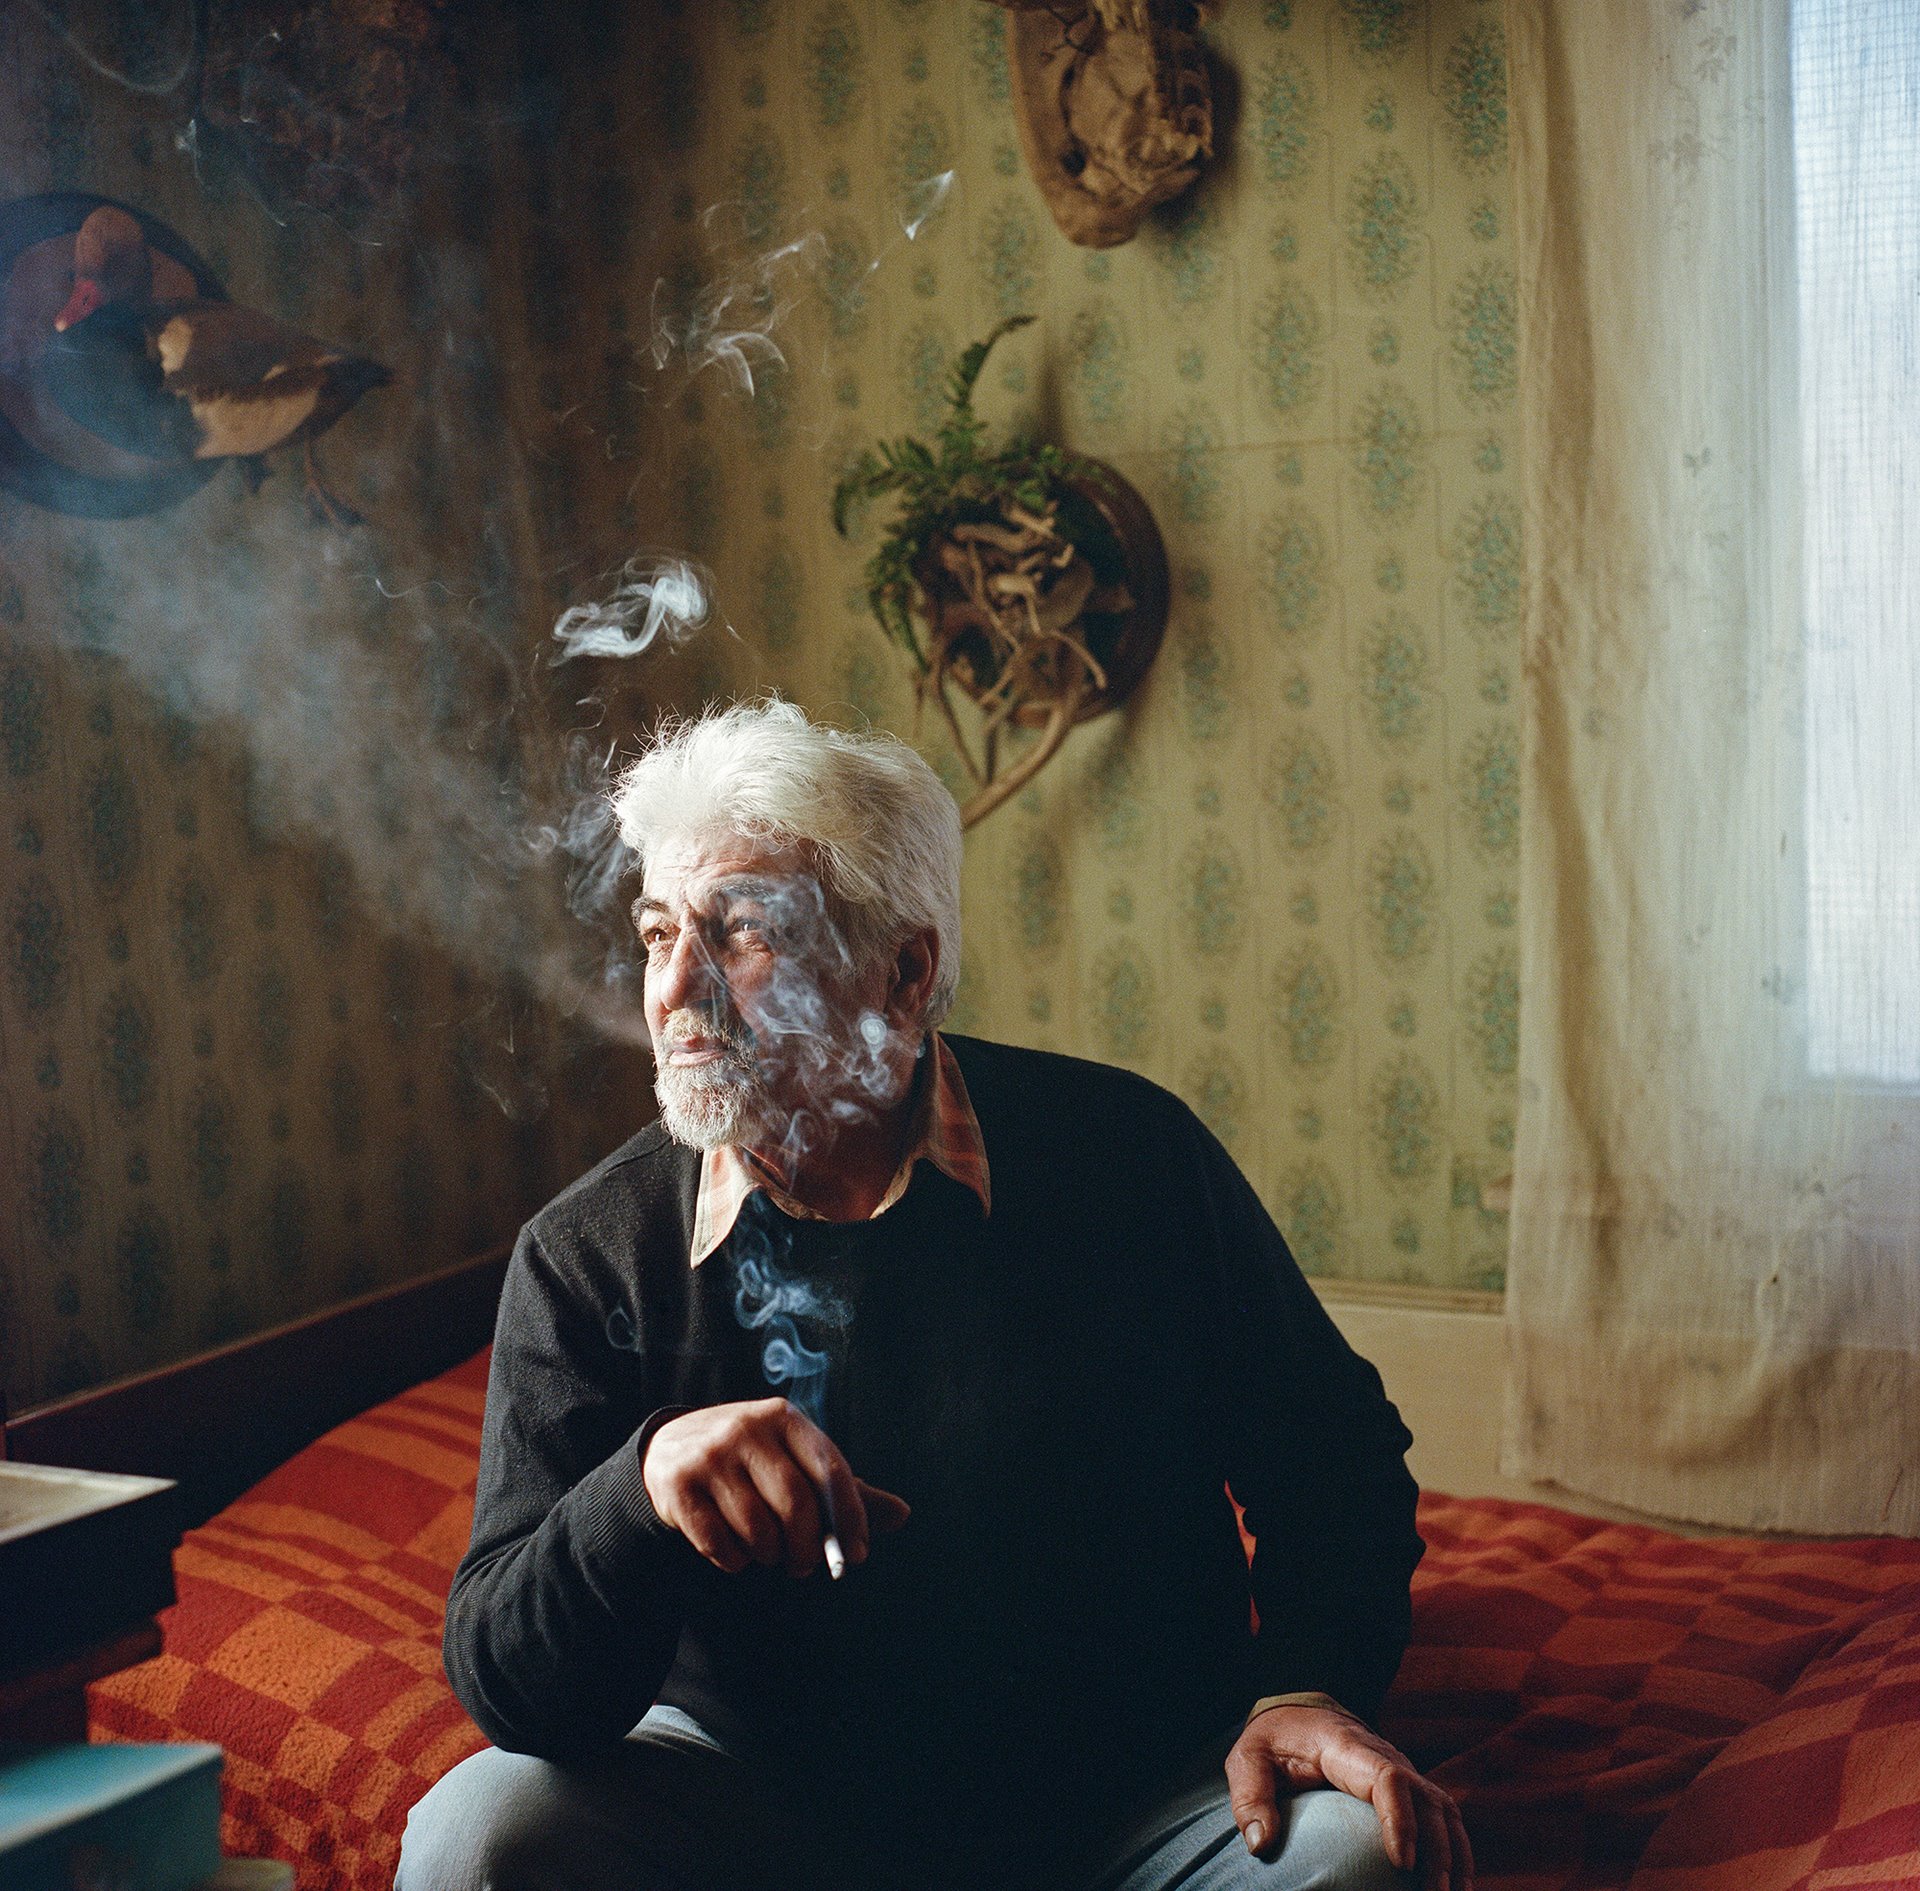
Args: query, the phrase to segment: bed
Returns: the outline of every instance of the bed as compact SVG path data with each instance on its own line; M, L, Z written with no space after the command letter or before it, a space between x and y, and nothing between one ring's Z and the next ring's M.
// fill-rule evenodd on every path
M1815 1542L1678 1536L1534 1505L1427 1493L1419 1517L1430 1550L1414 1581L1415 1633L1385 1712L1385 1731L1460 1799L1489 1891L1870 1891L1920 1885L1920 1542L1883 1537ZM484 1351L352 1415L207 1516L182 1542L161 1655L94 1684L88 1698L94 1739L218 1741L227 1751L224 1838L228 1850L292 1860L303 1891L388 1891L407 1810L440 1774L482 1743L440 1674L440 1608L467 1534L485 1383ZM361 1344L359 1378L337 1367L326 1379L336 1399L367 1383ZM497 1258L462 1319L479 1319ZM443 1347L463 1331L441 1308Z

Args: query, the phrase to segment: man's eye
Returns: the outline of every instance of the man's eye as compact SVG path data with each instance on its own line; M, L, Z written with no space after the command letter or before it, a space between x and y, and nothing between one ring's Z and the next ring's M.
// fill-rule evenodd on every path
M642 929L640 937L643 947L650 955L666 950L670 944L671 935L668 929L660 926L650 926Z

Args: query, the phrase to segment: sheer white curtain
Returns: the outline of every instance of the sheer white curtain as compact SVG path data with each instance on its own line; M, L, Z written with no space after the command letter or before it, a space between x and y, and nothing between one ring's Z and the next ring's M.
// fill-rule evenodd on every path
M1510 0L1530 599L1523 830L1521 1094L1509 1282L1508 1468L1662 1514L1733 1526L1920 1533L1920 525L1920 8L1897 0Z

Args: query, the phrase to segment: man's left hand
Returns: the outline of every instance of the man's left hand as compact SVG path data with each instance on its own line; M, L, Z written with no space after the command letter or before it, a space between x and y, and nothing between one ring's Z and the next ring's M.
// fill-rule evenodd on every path
M1304 1704L1282 1704L1266 1709L1249 1721L1224 1763L1235 1821L1254 1855L1268 1855L1281 1828L1277 1802L1280 1794L1329 1786L1371 1804L1379 1818L1388 1859L1403 1872L1417 1869L1424 1891L1473 1891L1472 1851L1453 1798L1419 1774L1407 1758L1358 1719L1337 1710Z

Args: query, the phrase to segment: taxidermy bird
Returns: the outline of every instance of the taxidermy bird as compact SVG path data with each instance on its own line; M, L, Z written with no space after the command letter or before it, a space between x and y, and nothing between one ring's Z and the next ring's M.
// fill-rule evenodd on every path
M105 205L88 215L75 235L73 292L54 323L55 332L70 337L55 375L56 396L73 418L112 443L153 458L234 459L254 489L267 474L262 455L297 442L304 446L305 491L316 514L343 528L360 522L357 514L327 489L315 459L314 441L367 391L391 381L390 371L375 361L327 345L249 307L206 299L155 302L151 251L134 216Z

